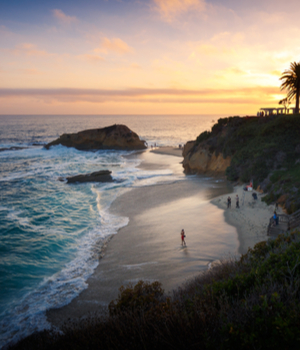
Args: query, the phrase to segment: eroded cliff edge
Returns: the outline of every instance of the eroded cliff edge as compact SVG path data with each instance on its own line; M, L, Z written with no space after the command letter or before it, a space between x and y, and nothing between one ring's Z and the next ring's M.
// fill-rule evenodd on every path
M200 174L219 175L224 176L227 168L230 166L231 158L229 157L224 158L223 154L213 151L211 152L208 145L204 144L197 144L196 141L189 141L184 147L183 151L183 155L184 159L182 164L184 168L185 173L190 174Z
M243 183L253 181L254 188L258 188L267 194L264 199L268 204L278 202L290 213L300 209L300 115L274 115L266 117L234 117L222 118L212 127L211 131L206 131L200 134L195 141L188 142L185 146L183 152L183 166L187 174L200 174L225 175L228 180Z
M73 147L77 149L86 151L91 150L107 149L126 150L133 150L146 149L145 141L141 140L137 134L124 125L118 125L116 124L111 126L97 129L93 129L81 131L77 133L63 134L57 139L47 144L45 148L49 149L49 147L60 144L67 147Z

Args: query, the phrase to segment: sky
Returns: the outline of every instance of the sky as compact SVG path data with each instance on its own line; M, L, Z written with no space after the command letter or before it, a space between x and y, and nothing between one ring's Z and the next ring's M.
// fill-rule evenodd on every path
M207 114L254 115L262 107L279 107L278 101L286 96L280 89L281 82L279 78L292 62L300 62L300 0L281 0L83 0L45 0L41 1L25 0L0 0L0 114Z

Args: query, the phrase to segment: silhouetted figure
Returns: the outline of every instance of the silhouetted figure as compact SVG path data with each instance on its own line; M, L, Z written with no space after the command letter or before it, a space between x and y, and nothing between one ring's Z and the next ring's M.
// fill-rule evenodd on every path
M227 208L231 208L231 198L232 197L228 196L227 203Z
M185 245L186 247L185 236L185 232L183 228L181 231L181 236L182 246L184 246Z

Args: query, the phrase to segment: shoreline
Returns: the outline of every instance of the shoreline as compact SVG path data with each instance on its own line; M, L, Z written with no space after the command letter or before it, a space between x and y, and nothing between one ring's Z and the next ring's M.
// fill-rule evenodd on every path
M228 188L229 183L223 180L218 184L217 177L213 179L217 184L215 189L208 186L205 196L194 195L203 187L205 176L185 176L183 181L177 180L172 183L162 184L156 184L134 188L117 198L112 204L110 210L112 214L130 217L128 225L122 228L109 241L96 269L87 281L88 287L67 305L61 308L48 310L46 314L49 322L55 327L59 327L65 322L71 319L80 319L90 316L105 315L107 305L118 296L118 292L120 287L129 283L135 283L142 279L149 282L157 280L163 283L163 288L168 292L179 287L186 281L193 278L202 271L206 270L215 262L227 256L224 244L231 244L231 254L244 254L248 248L267 238L267 225L274 209L261 202L261 194L258 194L258 200L254 202L250 192L245 195L244 206L241 202L243 190L241 185L234 188ZM139 168L150 170L164 169L169 168L178 176L182 175L183 170L178 159L179 153L183 150L169 146L140 153L136 156L143 158ZM220 231L220 235L215 238L217 248L207 246L205 238L196 235L199 228L199 222L195 220L200 212L204 217L213 221L214 229ZM188 249L183 249L179 242L179 233L182 225L186 229ZM235 196L238 192L240 199L240 209L235 209ZM232 196L232 209L227 209L227 196ZM237 243L229 242L236 235ZM202 231L206 229L205 224L201 223ZM174 221L174 217L180 222L179 226ZM207 230L211 236L211 229L208 225ZM203 241L205 246L207 251L203 251ZM203 257L199 259L199 250ZM192 247L188 242L193 242ZM178 230L178 236L174 236Z
M130 283L135 283L142 279L151 282L157 280L161 282L166 292L170 292L201 272L207 270L209 264L223 255L236 252L238 246L236 229L224 222L223 213L210 203L210 199L222 194L227 194L233 189L227 187L227 183L222 180L184 175L182 166L177 156L166 154L164 149L164 153L144 152L137 154L143 159L139 167L143 169L152 170L156 173L164 165L167 175L172 172L174 180L170 181L159 183L142 185L124 193L113 202L110 209L111 214L129 217L129 224L122 228L110 240L97 267L87 281L88 287L67 305L61 308L48 310L46 314L48 321L55 327L59 328L62 324L70 319L78 319L103 313L109 302L117 298L120 286ZM187 248L181 247L180 232L183 227L187 232ZM211 215L211 222L201 223L200 214L207 218ZM216 228L214 234L210 231L215 226L215 221L224 223ZM226 232L223 240L223 230L225 226ZM211 238L216 234L216 239Z

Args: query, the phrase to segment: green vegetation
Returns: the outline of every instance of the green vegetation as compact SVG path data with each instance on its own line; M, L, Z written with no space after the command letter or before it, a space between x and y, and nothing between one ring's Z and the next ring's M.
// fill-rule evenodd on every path
M269 203L274 202L281 198L286 200L281 204L284 204L289 213L294 211L300 209L300 198L298 194L300 187L300 119L299 115L278 115L280 116L260 117L232 117L219 119L217 123L213 126L211 132L204 132L198 136L194 151L201 142L201 147L208 147L210 151L223 154L224 158L231 156L231 163L226 172L227 180L247 182L253 179L255 188L259 186L263 191L269 193L264 199Z
M275 240L259 243L238 260L229 260L199 276L174 292L171 296L166 296L158 282L148 283L140 281L136 286L121 287L118 299L110 304L108 317L101 319L88 319L78 324L66 324L63 335L47 331L33 335L19 342L13 349L130 349L222 349L298 349L300 345L300 231L295 233L280 236Z
M279 101L283 103L284 101L289 102L293 100L295 98L296 102L295 109L295 113L299 114L299 109L300 87L300 62L298 63L294 62L290 64L290 69L285 71L280 79L284 81L283 82L281 86L281 90L282 90L286 89L288 92L287 97L285 100Z

